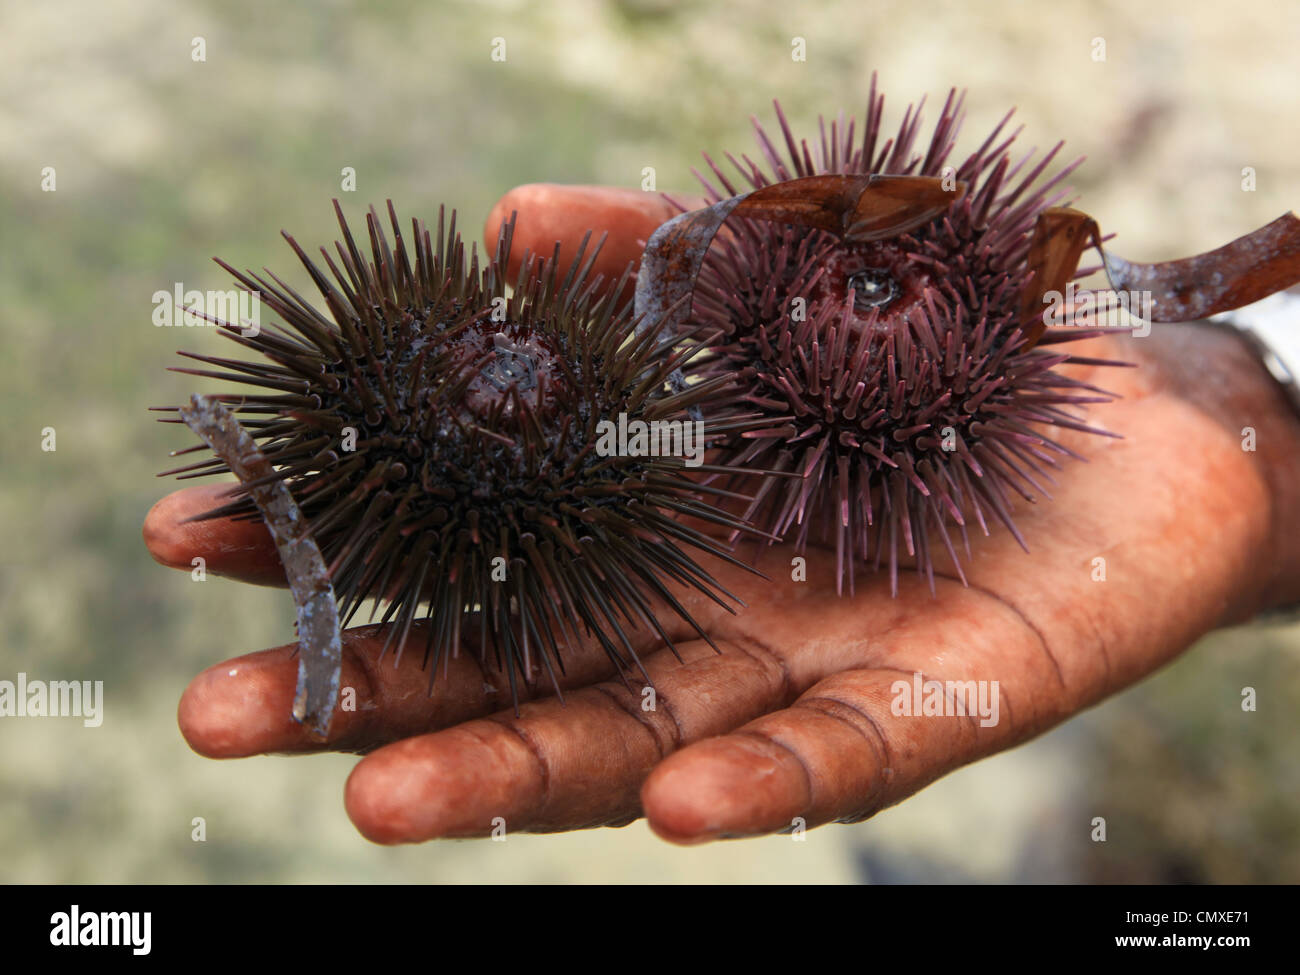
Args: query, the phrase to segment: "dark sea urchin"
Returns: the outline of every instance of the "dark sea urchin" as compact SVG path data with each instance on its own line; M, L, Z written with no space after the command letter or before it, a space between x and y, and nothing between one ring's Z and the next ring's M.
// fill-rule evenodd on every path
M1031 167L1030 155L1014 163L1008 151L1016 133L1004 134L1010 113L962 163L948 166L962 117L962 96L950 93L928 144L916 150L922 112L909 107L896 136L880 144L883 101L873 82L859 143L853 121L822 122L815 153L796 139L777 104L788 160L754 121L767 172L747 157L727 157L751 189L820 174L891 174L934 178L965 191L921 226L889 238L856 243L820 230L735 218L702 262L689 323L715 333L711 354L695 358L687 373L706 381L725 374L741 377L744 401L759 410L795 418L782 430L732 439L715 459L720 465L791 471L803 476L744 483L755 498L744 518L804 549L811 540L836 544L840 586L853 587L855 562L886 560L895 592L902 549L933 582L932 553L940 543L964 579L948 525L956 524L964 544L971 519L984 530L994 517L1020 539L1011 515L1011 496L1042 493L1058 458L1071 452L1046 433L1053 427L1104 433L1080 419L1076 407L1111 399L1104 391L1059 374L1054 367L1080 359L1042 346L1097 333L1068 328L1031 346L1021 328L1022 295L1031 276L1027 258L1037 217L1065 194L1060 184L1077 163L1041 180L1060 144ZM714 180L700 176L713 202L744 192L706 155Z
M687 334L664 339L653 321L637 326L630 303L618 303L628 277L602 292L589 273L597 251L584 242L570 267L526 256L511 293L504 278L514 224L503 226L493 257L481 265L440 211L435 233L413 221L409 246L390 203L392 247L374 210L367 215L370 257L359 251L336 200L344 242L336 244L337 261L322 247L329 277L285 234L329 307L325 316L269 271L266 278L219 262L283 321L250 335L231 323L218 323L225 336L265 358L253 362L183 353L222 370L178 370L252 386L252 392L209 397L229 407L273 469L258 480L288 485L324 558L346 624L366 599L380 599L399 659L415 619L425 620L424 655L432 683L440 657L458 652L464 633L508 675L512 691L544 668L558 692L559 646L585 628L621 670L640 665L626 628L646 625L670 642L655 614L666 605L709 639L669 589L673 583L696 589L727 608L733 599L695 559L704 553L735 562L722 544L676 517L686 515L735 530L743 524L706 501L694 471L709 473L698 442L692 460L688 408L705 407L709 437L725 437L756 424L730 409L729 378L720 377L672 391L668 377L701 348ZM233 501L203 516L259 517L247 478ZM167 473L199 476L229 471L221 456ZM611 449L615 429L647 430L652 436L624 450Z

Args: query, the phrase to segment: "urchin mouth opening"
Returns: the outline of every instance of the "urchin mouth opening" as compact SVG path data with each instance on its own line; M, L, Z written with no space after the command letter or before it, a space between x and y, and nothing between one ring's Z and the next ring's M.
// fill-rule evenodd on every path
M517 322L497 323L482 322L466 330L452 340L463 364L474 372L467 385L464 403L470 412L481 418L498 412L502 419L514 415L517 409L532 410L543 416L552 416L560 389L574 386L575 364L568 360L564 346L531 326Z
M896 328L907 319L911 310L923 302L926 290L934 285L933 266L915 258L919 242L913 234L863 243L831 242L821 259L821 273L812 284L808 294L810 311L828 303L837 309L843 308L851 293L854 317L859 325L877 330Z
M889 307L901 292L900 286L892 274L885 268L864 268L850 274L846 281L846 288L854 291L854 306L857 311L866 313L873 309L883 310Z
M527 347L510 341L504 334L499 333L494 336L494 355L481 372L491 385L501 392L507 391L512 385L521 393L529 392L537 388L537 359L535 351Z

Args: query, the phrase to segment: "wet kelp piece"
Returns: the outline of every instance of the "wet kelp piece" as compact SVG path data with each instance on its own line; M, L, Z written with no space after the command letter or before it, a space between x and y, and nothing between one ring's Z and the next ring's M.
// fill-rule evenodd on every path
M1219 248L1187 258L1157 263L1136 263L1105 251L1097 222L1091 216L1071 208L1050 208L1040 216L1031 245L1029 264L1036 274L1031 287L1027 289L1022 307L1030 346L1040 339L1046 327L1042 314L1045 294L1063 291L1067 282L1074 277L1081 254L1091 243L1103 258L1105 272L1112 290L1149 293L1150 321L1157 323L1176 323L1202 319L1251 304L1300 282L1300 219L1288 212L1270 223Z

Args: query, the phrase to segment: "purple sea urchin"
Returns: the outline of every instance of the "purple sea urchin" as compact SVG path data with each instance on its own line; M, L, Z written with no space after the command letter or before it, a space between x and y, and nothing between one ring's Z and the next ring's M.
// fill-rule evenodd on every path
M511 294L504 281L513 225L503 226L494 256L481 265L440 211L436 233L413 221L409 247L390 203L392 247L374 210L368 216L369 260L359 250L336 202L344 242L336 244L337 261L322 247L329 277L285 234L328 305L328 318L269 271L266 278L219 262L289 326L263 325L255 336L220 322L222 334L265 358L260 362L184 353L221 370L178 370L252 386L253 392L210 397L229 406L274 469L268 478L289 486L326 561L346 622L367 598L382 601L399 658L416 618L425 620L425 664L457 651L471 625L484 656L490 648L513 689L544 667L555 685L562 641L577 641L580 627L593 635L620 670L640 664L626 628L646 625L672 644L655 614L666 605L708 638L670 589L674 583L695 589L727 608L733 599L695 559L704 553L735 562L723 546L676 516L686 515L739 531L743 523L706 502L690 470L717 471L669 451L601 450L602 437L619 424L685 424L690 407L706 407L709 437L725 437L756 424L729 408L731 379L721 377L671 392L668 377L701 348L687 335L664 340L654 322L637 331L630 304L618 304L628 276L603 293L589 274L595 252L584 243L566 271L550 260L525 259ZM245 481L233 501L203 516L259 517ZM191 477L227 472L227 464L218 457L165 473Z
M1031 167L1029 157L1012 162L1006 116L977 150L957 166L947 165L962 118L962 98L951 92L928 144L916 150L922 111L908 108L896 137L879 144L883 103L873 81L859 144L853 122L822 123L815 157L805 142L797 142L777 105L788 160L754 121L768 173L747 157L727 157L751 188L821 174L888 174L931 177L966 189L944 212L912 230L889 238L855 242L818 230L736 218L702 262L689 323L713 331L712 351L687 367L696 380L740 376L746 403L771 415L793 415L783 429L733 438L720 453L718 464L793 472L803 476L753 483L738 475L727 487L754 488L746 520L803 548L812 540L835 542L841 586L853 587L855 562L887 560L893 590L903 549L933 586L933 553L940 544L965 579L948 526L955 523L965 544L967 524L999 520L1022 542L1011 517L1011 495L1045 494L1050 471L1069 450L1047 435L1052 427L1104 433L1081 420L1076 407L1111 399L1107 393L1054 371L1075 357L1042 346L1095 333L1072 328L1033 344L1023 327L1022 300L1032 273L1027 259L1037 217L1066 193L1059 186L1077 162L1042 180L1060 144ZM744 192L706 155L713 178L700 177L713 201Z

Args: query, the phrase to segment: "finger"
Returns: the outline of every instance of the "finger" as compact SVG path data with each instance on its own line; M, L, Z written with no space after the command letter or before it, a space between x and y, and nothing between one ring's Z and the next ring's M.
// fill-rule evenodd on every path
M328 741L316 740L291 714L298 669L295 645L287 645L226 661L199 674L183 693L177 717L183 736L194 750L211 758L234 758L274 752L363 751L390 741L444 727L510 706L509 682L500 672L482 667L475 651L445 659L435 676L419 660L424 644L423 627L414 625L410 637L411 653L399 662L391 649L384 660L380 659L388 627L371 626L344 631L340 707L334 712ZM605 657L593 653L567 654L563 688L602 679L613 669ZM519 685L521 700L548 691L548 687Z
M824 674L881 654L886 643L862 634L893 633L899 646L926 647L919 634L954 640L972 628L972 613L980 616L986 654L968 639L964 664L978 668L1004 658L1013 612L985 605L977 593L956 606L949 633L935 631L922 619L913 633L899 604L878 592L836 602L782 591L765 607L714 629L735 634L718 640L720 656L701 640L682 648L683 665L661 652L649 661L654 694L607 683L569 695L565 708L547 700L525 707L518 718L508 712L380 749L356 767L345 791L349 813L364 836L384 844L489 834L494 830L543 832L627 823L644 811L660 834L682 843L778 831L802 815L809 827L847 814L864 815L893 797L909 794L947 769L1009 744L1005 736L1065 716L1061 695L1043 694L1042 714L1026 714L1030 724L995 721L994 735L974 740L970 728L941 723L879 747L859 699L885 690L879 724L889 717L890 691L902 668L875 672L875 683L858 686L859 670L825 678ZM1050 687L1056 676L1048 660L1021 681ZM779 654L747 630L790 642L792 653ZM901 600L920 597L920 583L907 582ZM788 723L791 745L782 751L778 736ZM808 774L825 782L810 794ZM687 758L685 778L674 776Z
M358 750L403 734L421 733L446 721L455 721L502 705L488 705L483 676L471 654L462 654L440 669L434 698L428 692L430 674L419 666L418 651L399 663L391 653L385 662L378 660L386 634L376 626L344 631L339 708L332 717L329 742L318 742L291 715L298 670L296 646L291 644L229 660L203 671L186 688L177 711L181 732L194 750L211 758L232 758L272 752L289 753L329 750Z
M282 587L287 585L282 564L269 532L261 518L238 521L226 518L203 521L187 520L227 503L229 484L211 484L178 490L158 501L146 516L143 528L144 541L152 557L162 565L191 571L195 558L203 558L205 571L255 584Z
M832 559L821 560L806 583L781 579L777 569L791 560L789 546L767 550L759 560L774 581L741 577L733 588L753 607L735 618L720 616L711 625L721 656L701 640L682 648L683 665L662 652L648 661L654 696L609 683L568 696L566 708L548 700L526 707L518 718L508 713L381 749L355 768L347 789L348 812L364 835L381 843L417 842L437 837L486 835L503 821L508 831L550 831L629 822L644 808L661 834L679 841L768 832L788 826L797 809L813 825L844 803L869 804L874 795L868 787L897 775L899 788L913 791L950 766L971 760L976 751L953 747L960 739L947 727L933 729L930 738L894 746L912 760L904 775L866 750L838 724L810 732L808 764L824 732L827 787L810 807L808 794L788 781L804 767L796 760L770 794L762 787L771 756L750 754L769 714L781 709L838 674L888 659L896 670L933 668L934 648L962 647L962 667L991 669L1014 661L1021 686L1041 691L1043 721L1060 720L1073 705L1059 693L1056 665L1039 647L1016 644L1013 638L1025 625L1012 608L950 581L942 594L944 614L917 613L932 600L922 580L903 579L898 600L888 598L888 580L878 577L852 597L835 596ZM711 737L742 729L722 740L734 750L682 782L670 779L665 803L650 785L676 763L712 748ZM981 739L980 748L1006 747L999 738ZM1086 686L1081 676L1070 675L1074 686Z
M857 822L909 796L951 770L1008 747L1068 716L1058 695L1051 695L1041 704L1020 688L1010 693L995 680L964 679L948 682L931 671L899 669L846 671L819 682L789 708L765 715L729 734L695 744L663 761L648 777L640 795L650 827L664 839L685 844L792 831L836 821ZM902 716L894 709L919 686L915 711ZM1029 712L1008 716L1012 701ZM937 702L935 713L925 713L926 700Z
M605 186L537 183L519 186L506 193L493 207L485 223L484 238L490 248L495 245L500 227L517 211L515 232L509 267L512 280L526 251L549 258L559 241L561 264L572 259L583 236L590 230L595 241L603 232L609 235L591 271L615 282L628 266L638 267L644 243L660 224L681 212L659 193ZM676 194L673 198L688 207L700 206L700 197Z
M292 644L236 658L207 669L192 681L181 698L177 719L183 735L195 751L212 758L233 758L273 752L366 751L388 743L505 709L514 714L509 676L500 670L492 657L483 665L476 645L477 621L464 625L465 643L456 657L444 656L435 674L424 662L427 632L424 623L413 624L401 656L389 645L391 626L375 625L344 630L340 697L326 742L314 738L290 715L297 682L297 658ZM598 641L586 634L577 645L558 639L562 667L555 679L564 692L610 678L615 667ZM703 627L725 611L700 594L680 592L679 601ZM624 624L629 643L640 657L663 645L657 632ZM545 670L531 684L516 680L515 690L521 703L551 695L555 690ZM664 617L660 620L670 640L681 644L695 633L684 619Z
M945 773L1042 732L1109 690L1091 654L1054 654L1038 631L1009 604L945 578L937 592L943 613L912 612L877 630L857 658L876 664L836 669L836 660L822 661L832 671L802 692L790 707L758 717L732 733L695 744L666 759L648 777L640 796L647 819L658 836L682 844L805 829L835 821L858 821L909 796ZM917 610L930 598L914 580L899 595ZM792 639L792 631L769 630L770 639Z
M419 842L439 837L485 836L494 830L542 832L628 823L639 815L638 787L656 763L682 743L717 734L781 704L782 678L772 663L740 653L718 654L702 640L678 647L687 666L679 665L665 650L646 663L654 684L654 692L612 681L569 694L564 705L552 699L525 705L520 717L504 712L432 734L400 741L368 755L351 773L344 796L349 814L364 836L378 843Z
M784 707L826 673L862 660L873 644L862 635L896 626L901 604L887 598L887 582L853 600L838 600L831 585L773 584L735 568L721 581L752 607L735 616L716 611L706 625L721 653L700 639L678 648L684 664L663 650L646 661L654 687L625 687L613 680L566 696L564 707L549 699L524 707L518 717L510 712L381 748L358 765L349 780L345 802L360 832L378 843L419 842L438 837L487 835L503 820L508 831L543 832L627 823L641 814L637 790L662 757L694 742L731 730L763 714ZM769 633L789 642L794 652L783 658L773 653L755 633ZM791 549L783 546L763 554L764 567L788 566Z

